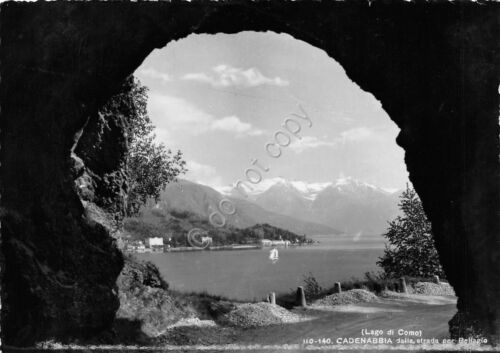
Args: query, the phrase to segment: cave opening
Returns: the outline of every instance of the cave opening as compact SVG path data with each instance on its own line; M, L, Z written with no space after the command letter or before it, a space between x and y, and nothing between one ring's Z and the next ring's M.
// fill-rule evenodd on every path
M499 308L498 249L500 189L498 183L499 168L498 83L498 41L496 37L498 7L493 5L443 4L430 10L421 3L385 7L380 4L306 3L249 3L217 6L202 2L194 4L20 4L10 3L2 5L2 118L0 122L2 134L1 165L2 197L2 251L4 258L2 285L2 335L5 342L15 345L28 345L39 338L76 336L99 332L110 327L119 303L113 289L124 262L110 236L113 230L99 214L85 211L73 181L82 176L82 162L71 154L75 140L84 127L99 120L97 111L119 88L124 79L134 71L152 50L192 33L236 33L247 30L283 32L323 50L342 65L349 77L364 90L374 94L401 130L396 142L405 149L405 161L412 182L422 199L424 208L432 223L437 247L447 276L458 296L458 313L449 325L452 338L484 336L497 343L499 331ZM93 167L107 175L95 196L105 203L114 204L113 198L124 191L121 154L126 143L122 133L124 120L107 127L112 144L97 152L109 154ZM44 18L44 31L33 33ZM88 11L71 11L77 6L85 6ZM67 32L59 30L69 23L73 24ZM87 183L95 177L86 173Z

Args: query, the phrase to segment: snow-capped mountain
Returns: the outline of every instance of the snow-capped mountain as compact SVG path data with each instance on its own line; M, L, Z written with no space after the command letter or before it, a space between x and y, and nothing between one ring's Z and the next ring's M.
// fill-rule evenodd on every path
M303 197L313 201L319 192L332 184L331 182L321 183L309 183L302 181L290 181L281 177L275 177L277 178L265 179L258 184L242 183L240 187L252 200L252 196L256 196L265 192L272 188L287 188L291 190L296 190ZM242 193L236 190L232 185L218 189L222 193L228 195L232 195L236 197L242 197Z
M390 192L373 185L350 178L341 178L332 182L320 183L309 183L301 181L289 181L283 178L264 179L260 184L241 184L248 195L247 200L251 201L269 211L285 215L305 221L324 224L347 233L356 234L380 234L386 231L388 221L393 219L398 213L398 200L399 192ZM226 188L221 190L225 194L243 198L242 193L234 188Z
M311 210L312 219L320 220L324 224L337 224L338 229L350 233L381 234L387 230L388 222L397 216L398 212L399 192L391 193L371 185L353 180L343 180L322 190L314 201Z
M311 235L318 234L337 234L342 233L337 230L329 226L291 217L280 212L273 212L265 209L254 202L240 198L234 198L229 196L235 207L235 213L225 216L226 224L238 228L244 228L259 224L268 224L280 228L302 235L303 234ZM185 180L179 180L178 182L170 183L162 193L158 204L166 211L183 212L187 212L195 215L203 219L208 220L211 213L218 210L220 201L226 197L214 189L207 186ZM220 218L216 218L216 222L221 223Z

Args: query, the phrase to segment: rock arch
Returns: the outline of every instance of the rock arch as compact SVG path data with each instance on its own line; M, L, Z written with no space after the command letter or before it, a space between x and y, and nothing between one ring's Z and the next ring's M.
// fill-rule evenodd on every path
M5 342L16 345L26 345L47 336L64 337L102 331L112 322L118 304L113 288L123 262L105 226L94 221L85 211L75 189L74 180L83 162L71 158L75 142L98 118L96 111L118 88L121 82L134 71L151 51L193 33L235 33L243 30L285 32L323 50L343 66L348 76L364 90L372 93L401 130L396 142L405 150L405 160L411 180L422 199L435 233L436 243L445 271L459 298L457 315L449 322L452 336L484 333L497 343L500 338L500 165L499 123L499 4L447 3L318 2L258 1L212 2L203 0L194 2L124 3L98 2L50 3L3 3L1 9L1 134L0 167L2 206L2 334ZM119 172L123 161L118 150L102 173ZM109 127L109 140L123 147L123 127ZM109 197L118 197L125 183L118 173L112 180L115 193Z

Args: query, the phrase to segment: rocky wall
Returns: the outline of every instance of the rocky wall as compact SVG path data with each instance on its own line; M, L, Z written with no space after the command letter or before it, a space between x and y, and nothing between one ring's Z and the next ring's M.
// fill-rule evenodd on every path
M123 263L107 230L87 217L74 182L75 172L72 150L82 131L106 100L118 91L123 80L135 70L151 51L193 33L235 33L246 30L284 32L321 49L343 66L348 76L363 89L373 94L401 130L396 142L405 150L405 159L411 180L420 196L433 226L437 248L447 276L459 297L458 314L450 323L451 335L483 334L498 343L500 332L500 177L499 114L499 4L492 3L440 2L429 3L377 2L200 1L190 2L173 1L168 3L121 3L99 2L59 3L3 3L1 10L1 87L1 135L2 251L4 258L2 285L2 334L6 342L24 346L47 336L66 337L105 330L109 325L118 306L113 285ZM120 167L116 165L109 172L117 172Z

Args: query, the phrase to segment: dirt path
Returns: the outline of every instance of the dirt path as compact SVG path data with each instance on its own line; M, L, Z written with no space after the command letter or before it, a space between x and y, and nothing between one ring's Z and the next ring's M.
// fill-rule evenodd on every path
M448 337L448 322L456 312L456 299L451 297L417 296L409 296L404 299L381 299L375 303L319 308L295 309L294 312L300 312L308 316L313 316L313 320L299 323L257 328L245 331L236 337L238 344L246 345L258 343L262 345L300 345L304 344L304 340L313 339L314 343L310 346L320 347L329 342L333 345L337 345L339 340L360 337L376 337L374 336L362 336L362 330L383 330L384 334L378 337L392 338L392 345L397 345L396 339L411 338L415 340L419 338L435 338L441 340ZM408 331L422 331L422 337L398 335L400 329ZM394 330L394 336L387 335L387 330Z
M157 340L156 344L147 348L154 352L162 352L167 348L182 352L191 352L202 349L205 353L234 351L245 352L249 351L270 352L302 352L307 349L328 350L345 350L365 352L379 351L403 351L408 349L417 350L424 348L417 345L417 339L436 339L442 344L442 340L448 338L448 322L456 312L456 297L407 295L399 298L378 298L376 302L357 304L301 308L297 308L292 311L311 320L249 329L240 329L212 324L203 326L199 320L191 320L193 325L175 325ZM398 330L421 332L419 336L398 334ZM364 338L378 339L383 341L362 343L353 340ZM362 334L364 330L381 332L379 336ZM405 339L414 339L414 344L398 341ZM122 352L111 348L108 353ZM469 350L475 350L478 346L472 346ZM392 336L387 330L394 330Z

